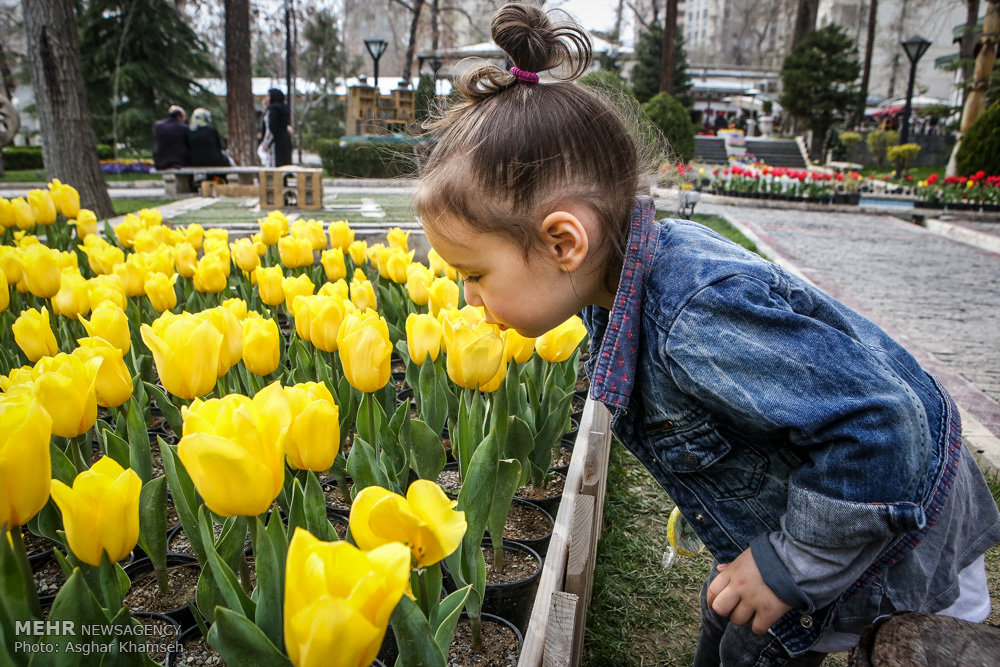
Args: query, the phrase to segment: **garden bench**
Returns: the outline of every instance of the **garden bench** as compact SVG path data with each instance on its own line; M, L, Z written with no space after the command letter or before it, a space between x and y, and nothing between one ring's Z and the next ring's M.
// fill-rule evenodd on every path
M163 170L157 172L163 175L164 186L166 195L175 196L197 192L194 186L194 176L205 178L221 175L226 176L236 174L241 185L253 185L262 168L255 166L242 167L238 166L197 166Z

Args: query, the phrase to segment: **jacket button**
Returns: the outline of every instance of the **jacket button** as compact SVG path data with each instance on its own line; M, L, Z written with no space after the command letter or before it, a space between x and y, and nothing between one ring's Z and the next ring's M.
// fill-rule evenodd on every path
M811 616L805 615L800 618L800 623L803 628L808 629L812 628L813 624L813 620Z
M703 514L699 512L694 515L694 517L695 521L700 522L704 522L705 518Z

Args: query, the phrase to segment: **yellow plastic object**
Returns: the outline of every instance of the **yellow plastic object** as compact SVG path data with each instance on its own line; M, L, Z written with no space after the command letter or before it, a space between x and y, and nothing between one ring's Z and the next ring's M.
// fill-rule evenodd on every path
M667 530L669 543L675 552L684 556L693 556L698 554L706 548L681 513L675 506L670 516Z

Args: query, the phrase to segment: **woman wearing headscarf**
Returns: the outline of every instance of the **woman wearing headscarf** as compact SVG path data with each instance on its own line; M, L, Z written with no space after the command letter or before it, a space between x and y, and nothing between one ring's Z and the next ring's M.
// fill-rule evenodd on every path
M268 134L270 141L270 151L273 156L273 166L278 167L291 164L292 160L292 149L290 120L290 109L286 103L284 94L278 88L273 88L268 91L268 103L264 116L264 143L268 143Z
M190 162L192 166L229 166L230 163L223 153L221 138L216 128L212 125L210 112L203 108L193 110L189 130Z

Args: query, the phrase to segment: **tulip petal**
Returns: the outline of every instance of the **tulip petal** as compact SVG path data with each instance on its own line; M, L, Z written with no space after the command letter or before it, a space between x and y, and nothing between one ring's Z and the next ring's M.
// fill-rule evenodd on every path
M372 508L379 502L385 498L395 494L388 490L377 486L369 486L359 492L351 506L349 522L351 534L358 547L365 550L370 550L392 541L374 533L369 524Z
M228 439L204 433L183 436L178 446L178 454L209 509L222 516L256 516L267 511L281 489L275 490L272 472L268 465L249 456L244 448Z

